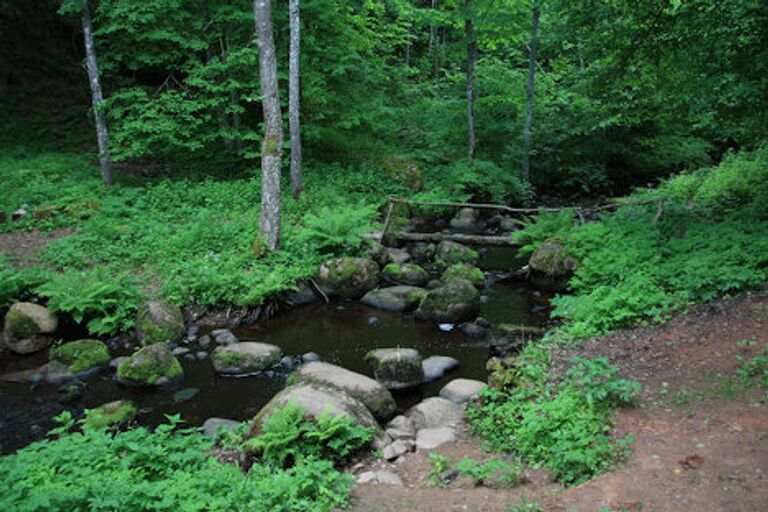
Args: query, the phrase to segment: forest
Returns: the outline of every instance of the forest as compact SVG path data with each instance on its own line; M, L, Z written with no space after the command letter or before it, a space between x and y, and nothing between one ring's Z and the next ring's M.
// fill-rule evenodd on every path
M768 509L768 136L768 4L761 0L286 0L0 0L0 433L0 504L6 511L285 510L631 511L650 510L754 511Z

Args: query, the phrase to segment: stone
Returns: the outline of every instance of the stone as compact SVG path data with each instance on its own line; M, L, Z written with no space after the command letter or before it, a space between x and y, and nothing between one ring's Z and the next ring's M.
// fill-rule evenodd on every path
M456 279L427 292L416 312L417 318L435 323L457 323L474 319L479 311L479 292L469 281L462 279Z
M392 283L415 286L424 286L429 280L429 274L419 265L412 263L390 263L382 270L382 278L386 281Z
M195 353L195 355L196 359L201 361L207 359L208 357L208 353L204 351L199 351Z
M493 356L505 357L511 354L519 352L526 344L532 340L540 338L545 334L546 329L540 327L508 324L500 324L491 331L489 341L490 351Z
M388 461L391 461L409 452L413 451L414 446L414 442L410 440L399 439L386 446L382 450L382 458Z
M189 353L190 353L190 349L185 347L177 347L172 350L172 354L177 357L183 356Z
M313 352L309 352L302 354L301 359L304 363L308 363L316 361L320 361L321 359L319 355Z
M424 375L422 365L422 358L417 350L405 348L385 348L372 350L366 354L365 359L371 369L375 379L380 382L388 389L401 389L418 385L424 381Z
M212 365L218 374L236 374L251 373L263 371L278 363L282 356L282 351L279 347L270 344L254 342L243 342L235 344L217 347L211 354Z
M386 426L386 432L393 440L402 439L412 439L416 436L416 431L411 420L403 415L399 415L392 419Z
M313 303L317 298L313 289L306 283L302 281L296 285L296 290L286 293L286 300L294 306L300 306Z
M384 267L386 265L390 262L390 254L387 248L380 243L379 242L371 241L365 249L366 256L375 261L380 267Z
M220 431L233 432L237 430L242 424L242 422L223 418L212 417L205 420L203 424L203 434L209 437L215 437Z
M453 380L444 386L439 393L439 396L458 404L463 404L477 397L479 393L487 387L487 383L477 380L459 378Z
M509 233L516 230L520 229L521 225L521 221L513 218L509 216L503 216L499 222L499 228L502 233Z
M121 383L147 386L160 385L178 380L183 377L183 368L165 343L155 343L142 348L120 363L117 369L117 378Z
M421 450L431 450L436 448L443 444L455 441L456 439L456 434L454 430L448 427L440 427L436 428L427 428L419 430L416 437L416 447Z
M172 399L177 403L181 403L189 400L195 397L201 390L197 388L186 388L173 394Z
M431 261L434 257L436 248L435 244L431 243L417 242L409 246L409 252L412 256L413 260L421 262L427 262Z
M457 263L447 268L443 273L440 280L445 283L450 282L456 279L465 279L478 289L484 288L486 279L485 278L485 274L478 268L472 265L461 263Z
M344 257L326 261L320 265L315 277L318 285L328 297L342 299L358 299L377 285L379 278L379 266L375 261L365 258L354 258Z
M70 372L74 375L93 369L105 366L110 363L110 354L105 344L99 340L89 339L83 339L62 344L51 348L49 352L49 361L52 362L56 361L64 364Z
M461 263L476 265L479 258L479 254L471 248L457 242L449 241L441 241L438 245L435 252L435 263L442 268L446 268L454 264Z
M198 340L198 345L202 348L208 348L212 341L211 337L208 335L202 335Z
M387 311L402 312L410 311L416 308L426 294L426 290L418 287L403 285L389 287L376 289L366 293L361 300L362 303L371 307Z
M415 405L406 411L405 416L409 418L412 422L417 431L426 428L448 427L453 426L461 422L464 418L464 409L459 405L446 399L438 397L430 397Z
M107 428L116 428L125 426L134 421L137 415L138 411L135 404L128 400L118 400L104 404L93 409L86 409L85 414L84 423L89 427L98 429Z
M397 248L388 248L387 250L389 258L389 262L397 264L403 264L408 262L411 260L411 256L406 250Z
M117 369L117 368L120 364L121 363L130 358L127 356L120 356L113 359L109 362L109 367L113 369Z
M179 340L184 336L185 330L183 315L180 308L165 301L159 300L154 300L143 303L140 307L137 314L136 325L137 336L143 345L148 345L163 342L174 342Z
M431 381L441 378L446 372L456 368L459 366L459 361L454 358L446 356L430 356L422 361L422 366L424 373L424 377L425 381Z
M340 390L364 404L377 420L385 421L392 417L396 410L396 403L390 391L380 383L369 377L338 366L323 362L310 362L299 367L291 377L297 381L322 385Z
M215 329L217 330L211 331L210 336L213 337L214 342L219 345L229 345L234 344L239 342L239 339L228 329Z
M359 474L356 478L356 482L361 485L370 484L377 484L394 486L399 487L403 487L402 479L396 474L390 471L384 470L380 470L378 471L367 471Z
M316 419L325 413L350 418L355 425L374 429L374 439L384 443L388 439L374 417L364 404L343 392L337 389L310 383L299 383L288 387L277 393L259 412L250 423L246 438L258 436L263 423L274 411L287 405L293 403L304 411L304 419Z
M572 257L566 254L565 249L560 241L556 239L551 239L539 246L532 254L529 260L528 265L531 271L531 277L537 287L553 291L563 291L567 286L568 280L577 266L577 261Z
M449 225L453 230L461 233L474 234L482 233L486 227L486 223L482 218L479 211L473 208L462 208L451 220Z
M470 338L480 340L484 339L489 336L490 331L489 327L485 326L478 322L479 319L477 319L473 322L466 322L460 325L459 327L464 334Z
M46 308L37 304L26 302L18 302L11 306L5 316L4 324L3 339L5 346L17 354L29 354L49 347L54 340L54 334L58 326L57 317Z

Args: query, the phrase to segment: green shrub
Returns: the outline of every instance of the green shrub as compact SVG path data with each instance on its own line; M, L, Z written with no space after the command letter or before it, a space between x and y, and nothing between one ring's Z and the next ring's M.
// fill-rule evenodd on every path
M141 299L140 290L133 280L125 276L112 276L101 270L70 272L55 275L51 280L36 289L37 294L48 299L48 306L51 310L68 314L78 323L84 323L91 334L98 335L108 335L127 330L133 326L135 314Z
M154 432L141 428L116 433L92 428L79 432L68 432L72 425L71 417L61 416L63 426L52 431L57 439L34 443L9 456L0 458L0 478L13 484L0 494L0 509L23 512L89 510L154 511L267 510L279 512L325 511L345 506L353 482L350 476L337 472L329 462L310 460L286 470L255 464L246 475L237 467L220 462L209 455L214 443L195 429L178 429L179 417L169 417L170 423L157 427Z
M305 420L303 409L292 402L272 413L265 421L258 436L246 442L245 447L248 452L254 455L264 464L281 468L288 468L309 460L328 460L337 465L343 465L350 457L368 444L372 438L372 429L361 427L353 424L351 418L340 416L334 416L329 412L322 413L316 420Z
M297 243L304 244L322 253L347 254L360 248L364 241L363 235L373 230L371 219L375 216L376 210L374 206L364 205L345 205L333 207L323 207L316 213L307 213L304 218L304 223L295 233Z
M45 281L47 275L46 271L39 269L16 269L7 261L2 253L0 253L0 308L8 307L15 302L27 299L32 295L32 290Z

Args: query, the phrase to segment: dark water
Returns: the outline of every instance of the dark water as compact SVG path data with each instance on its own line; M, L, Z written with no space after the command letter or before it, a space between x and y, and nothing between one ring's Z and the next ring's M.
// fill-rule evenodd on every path
M32 384L0 383L0 447L5 454L40 438L52 426L51 417L66 408L78 417L84 409L122 398L135 401L140 408L139 423L152 426L164 421L164 414L180 413L189 424L200 425L208 417L215 416L244 420L252 417L285 383L286 374L237 378L215 376L208 358L201 361L181 358L185 373L184 381L172 387L157 389L128 388L115 383L109 370L87 381L87 389L80 400L63 405L56 387L44 383ZM459 377L485 379L488 349L485 343L469 339L458 330L443 332L434 325L417 321L410 315L392 314L371 309L358 303L328 304L318 302L286 313L268 322L235 331L239 338L276 344L288 355L297 355L310 351L316 352L322 359L367 374L363 356L371 349L398 346L416 348L424 356L445 355L457 358L462 364L443 378L397 395L398 405L402 410L424 397L436 394L448 380ZM546 321L547 299L520 282L498 282L482 292L481 314L494 323L509 322L539 326ZM6 353L0 357L0 374L40 366L46 362L46 354L23 357ZM481 264L486 268L502 268L509 263L509 256L495 256L489 251ZM173 394L187 388L196 388L200 391L191 399L177 404ZM193 352L202 349L190 344ZM118 349L113 355L121 355Z

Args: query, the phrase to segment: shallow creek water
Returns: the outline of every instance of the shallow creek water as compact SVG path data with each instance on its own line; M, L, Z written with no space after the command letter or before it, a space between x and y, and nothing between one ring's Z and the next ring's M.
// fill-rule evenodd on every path
M179 413L188 424L199 425L212 416L244 420L252 418L270 398L285 385L286 373L235 378L215 376L209 359L191 360L181 358L185 373L184 381L173 386L156 389L129 388L115 383L109 370L87 380L87 388L81 398L68 404L61 403L57 387L42 383L0 383L0 450L6 454L42 437L52 425L51 418L66 408L77 417L82 411L116 399L131 399L140 409L139 424L152 426L164 421L164 415ZM318 302L286 312L269 321L233 331L242 340L262 341L280 346L285 354L295 356L310 351L317 353L323 360L367 374L364 356L371 349L397 346L415 348L425 357L436 355L452 356L460 361L460 367L447 373L444 377L396 395L399 408L404 409L425 397L433 395L449 380L460 377L486 379L487 343L471 340L459 330L444 332L433 325L415 320L412 315L393 314L372 309L356 302L333 304ZM541 326L547 319L548 299L522 282L506 281L494 283L482 292L481 315L495 324L503 322ZM23 357L6 354L0 359L0 374L38 367L46 362L46 353ZM509 268L510 256L508 251L488 250L480 265L486 270ZM188 387L199 390L192 398L179 402L173 396ZM116 349L112 356L125 355ZM201 349L191 345L193 352Z

